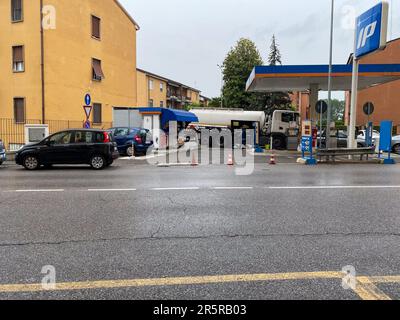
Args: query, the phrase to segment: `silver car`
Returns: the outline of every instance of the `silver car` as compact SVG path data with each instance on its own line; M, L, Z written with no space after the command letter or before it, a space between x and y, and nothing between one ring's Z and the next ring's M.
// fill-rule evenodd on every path
M397 154L400 154L400 135L399 135L392 137L392 151Z

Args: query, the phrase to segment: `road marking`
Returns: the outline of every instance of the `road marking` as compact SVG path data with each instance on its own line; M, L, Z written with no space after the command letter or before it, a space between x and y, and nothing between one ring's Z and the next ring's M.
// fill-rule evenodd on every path
M77 290L100 289L132 288L135 287L151 287L193 285L200 285L222 283L258 282L274 281L295 280L324 279L340 279L344 276L342 272L300 272L298 273L266 274L254 274L232 275L188 277L157 278L151 279L112 280L96 281L70 282L57 283L55 289L50 291L72 291ZM41 284L6 284L0 286L0 293L35 292L48 291L43 288Z
M32 190L27 189L26 190L22 190L8 191L9 192L23 193L27 193L44 192L63 192L66 190L62 189L36 189L38 190L30 189Z
M251 190L255 188L253 187L215 187L211 189L218 190Z
M86 191L93 192L115 192L132 191L137 191L137 189L131 188L127 188L125 189L89 189Z
M387 276L381 277L377 276L379 277L370 277L371 281L374 283L399 283L400 285L400 276Z
M376 286L373 282L371 278L367 277L357 277L357 284L354 290L355 293L359 295L359 297L365 300L373 301L374 300L393 300L388 296Z
M267 189L276 190L295 190L320 189L399 189L400 187L400 186L291 186L275 187L269 186L271 187L266 187Z
M201 188L197 187L171 187L169 188L153 188L150 190L155 191L168 191L185 190L198 190Z

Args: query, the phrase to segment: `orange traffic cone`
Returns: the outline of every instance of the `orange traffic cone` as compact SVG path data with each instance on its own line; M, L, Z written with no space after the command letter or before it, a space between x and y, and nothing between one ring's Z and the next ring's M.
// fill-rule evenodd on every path
M229 166L233 166L234 164L232 153L229 153L228 158L227 165Z
M273 154L271 155L269 164L272 165L276 165L276 162L275 153L271 153Z

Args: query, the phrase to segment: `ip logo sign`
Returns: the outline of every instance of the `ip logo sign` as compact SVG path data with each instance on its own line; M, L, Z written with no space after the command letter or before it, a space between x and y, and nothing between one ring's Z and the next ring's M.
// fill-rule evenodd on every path
M387 39L388 19L388 15L389 7L388 3L384 1L369 10L357 18L356 33L356 49L355 56L359 58L375 51L383 49L386 45Z

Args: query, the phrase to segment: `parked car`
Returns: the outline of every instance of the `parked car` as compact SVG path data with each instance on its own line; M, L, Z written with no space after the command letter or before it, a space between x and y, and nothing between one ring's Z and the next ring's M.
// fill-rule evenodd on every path
M358 131L357 141L358 140L364 140L365 142L366 138L366 130L362 130ZM379 139L380 137L380 132L379 132L375 130L373 130L372 138L375 139Z
M118 150L121 155L125 155L129 156L145 154L147 153L148 149L153 147L153 140L149 130L142 128L116 127L108 130L114 139L117 144Z
M25 146L18 151L15 156L16 163L23 166L28 170L35 170L42 166L49 167L55 164L89 164L93 169L100 170L110 166L119 155L116 144L113 140L111 136L107 131L86 129L75 129L59 132L52 135L38 143L30 144Z
M6 161L6 152L5 147L2 140L0 140L0 165L2 165L2 163Z
M336 137L337 139L337 147L340 148L347 148L348 142L348 136L346 131L340 130L339 130ZM357 146L358 148L362 148L367 147L365 139L363 137L362 139L358 137L357 140ZM325 148L326 133L323 129L322 136L322 143L321 148ZM317 145L319 148L320 144L320 134L318 131ZM373 139L373 143L375 146L376 141L374 137Z
M392 151L397 154L400 154L400 135L399 135L392 137Z

